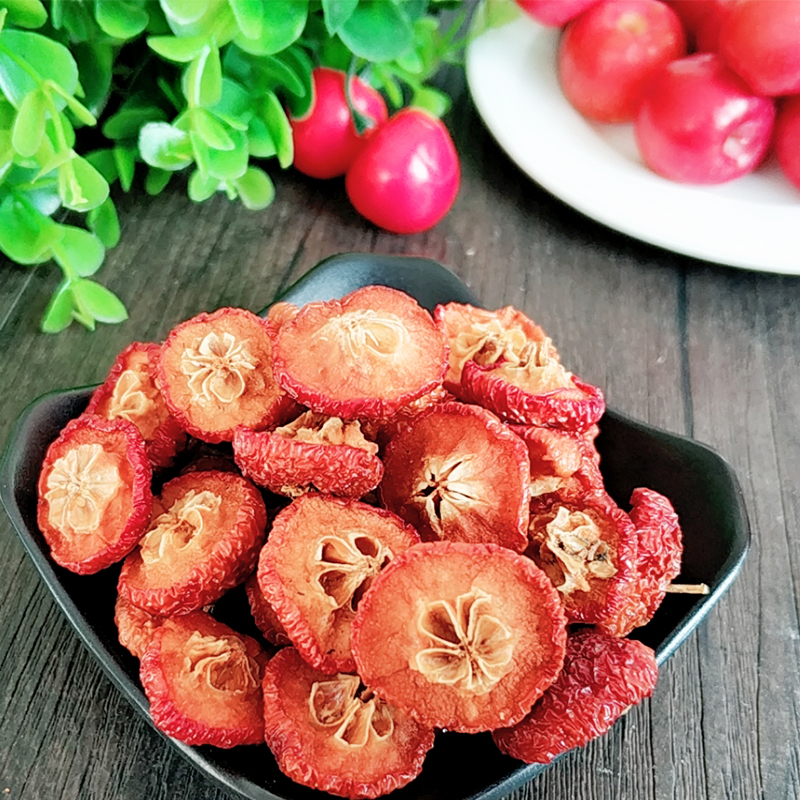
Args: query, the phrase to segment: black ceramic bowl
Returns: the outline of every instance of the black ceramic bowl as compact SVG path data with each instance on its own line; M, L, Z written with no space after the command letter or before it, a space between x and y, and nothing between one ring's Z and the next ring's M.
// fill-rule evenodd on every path
M681 582L706 582L712 591L706 596L669 596L651 622L635 635L655 650L659 664L669 658L720 598L740 569L749 545L749 528L740 488L731 467L713 450L692 440L653 428L609 410L601 421L597 444L608 491L624 508L635 486L654 488L671 499L681 519L686 542ZM148 706L138 680L138 661L119 645L113 615L118 568L110 568L92 576L79 576L62 569L49 558L48 549L36 525L37 479L46 448L68 421L84 410L92 387L48 394L32 403L19 418L7 446L0 471L0 497L30 557L72 626L114 683L148 721ZM488 734L469 735L440 732L419 778L392 796L398 800L496 800L525 783L545 768L539 765L525 766L499 752ZM479 303L463 283L442 265L426 259L364 255L339 255L320 263L280 298L297 304L340 297L367 284L382 284L404 290L429 309L448 301ZM190 747L173 740L173 744L200 770L223 786L251 800L299 800L328 797L290 782L280 773L266 746L236 748L229 751L208 747ZM246 602L234 596L227 610L231 622L240 614L240 629L249 624Z

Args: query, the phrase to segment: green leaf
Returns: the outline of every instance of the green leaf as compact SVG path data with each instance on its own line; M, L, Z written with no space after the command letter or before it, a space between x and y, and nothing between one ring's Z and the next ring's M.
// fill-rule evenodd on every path
M31 157L38 151L45 133L45 127L47 107L45 94L41 91L37 90L25 96L17 112L12 133L12 144L17 153L25 157Z
M46 333L57 333L67 328L73 320L74 300L72 293L71 281L63 280L52 296L45 311L41 324L41 330Z
M161 193L169 182L172 176L172 172L153 167L149 167L145 182L145 189L148 194L153 196Z
M207 45L191 63L186 73L186 96L190 106L210 107L214 105L220 100L222 92L222 72L219 52L218 48Z
M47 22L47 11L42 3L38 0L2 0L2 4L8 12L8 16L7 21L18 27L29 28L39 28Z
M12 131L16 113L15 108L8 102L4 98L0 97L0 167L9 162L14 155L14 151L12 143Z
M241 35L235 37L235 42L239 47L247 52L258 56L275 54L285 49L300 37L306 24L308 9L308 0L261 0L262 4L261 14L263 22L261 36L257 39L251 38Z
M85 159L73 153L71 158L61 165L58 170L59 192L64 206L72 210L84 212L101 204L108 197L109 187L102 175Z
M268 175L262 170L256 167L249 167L242 177L233 182L244 206L251 210L258 210L268 207L273 201L275 194L274 185Z
M414 37L412 25L400 6L385 0L363 0L356 9L339 32L339 36L355 55L373 62L384 62L391 61L401 56L413 47Z
M26 31L4 29L0 35L0 89L15 107L19 106L26 95L39 88L41 81L49 79L57 83L69 94L74 94L78 86L78 72L75 60L68 49L58 42L43 35ZM33 76L31 71L39 76L39 80ZM60 107L64 105L62 100Z
M117 140L133 139L137 137L142 127L151 122L161 122L166 120L166 114L162 109L155 105L143 94L138 93L125 101L117 112L109 117L102 126L103 135L110 139Z
M277 149L264 120L259 115L254 115L251 120L247 132L248 150L253 157L260 158L269 158L276 155Z
M115 206L111 198L107 198L103 203L88 212L87 217L87 223L92 231L105 247L113 249L119 242L121 234L119 220Z
M181 63L191 62L199 54L208 43L208 37L203 35L188 37L164 36L151 36L147 38L147 43L150 48L159 55L169 60Z
M220 180L217 178L204 173L198 169L192 173L188 183L188 196L194 202L199 203L204 201L211 197L220 187Z
M285 100L293 117L297 119L303 117L310 109L313 102L313 84L312 73L314 65L309 57L301 47L291 47L281 53L279 57L284 64L291 69L301 82L304 90L303 94L294 92Z
M184 25L200 20L203 16L208 11L210 4L209 0L160 0L160 4L163 10L169 19L179 24Z
M140 153L144 161L151 166L171 171L179 170L189 165L192 161L191 145L188 134L165 122L153 122L145 125L140 131L138 143Z
M196 108L191 111L192 127L208 146L220 150L228 150L233 149L234 144L233 140L222 123L213 115L207 110L203 108Z
M105 256L105 248L97 236L81 228L62 224L63 238L53 246L53 256L56 261L68 275L73 273L82 277L87 277L96 273L102 264Z
M239 33L239 26L226 0L171 0L167 3L162 0L161 5L165 12L169 27L176 36L185 37L204 36L207 43L221 47Z
M47 177L45 178L38 178L24 194L25 199L38 211L47 216L51 216L61 207L61 201L58 191L57 177Z
M232 10L237 23L243 35L249 39L258 39L262 36L263 26L262 5L261 0L229 0L229 4Z
M126 192L130 190L133 181L135 169L135 148L117 146L113 150L113 156L117 173L119 177L122 189Z
M53 91L66 102L66 105L76 118L85 125L92 126L96 125L97 120L93 114L82 104L71 95L67 93L56 83L48 80L44 84L45 89Z
M114 293L96 282L84 279L74 281L72 288L73 295L77 303L97 321L107 323L116 323L128 319L128 314L124 305Z
M401 87L394 75L390 70L380 65L373 65L372 74L377 82L377 88L383 88L390 105L397 110L404 105L404 99Z
M210 155L211 151L209 147L195 131L190 131L189 136L194 160L197 165L198 169L207 174L210 167Z
M88 153L85 157L88 162L102 175L106 182L110 184L117 180L118 176L117 168L112 149L100 149Z
M287 168L293 163L293 138L291 125L276 95L269 91L264 97L263 115L264 121L276 148L279 163L282 168Z
M248 166L249 156L246 135L239 131L232 131L231 135L234 142L234 148L225 151L208 148L208 163L206 171L209 175L220 180L231 180L241 177L245 172ZM201 166L199 160L197 166Z
M115 50L110 43L104 42L73 43L70 48L78 67L81 84L84 90L83 105L97 118L105 107L110 91Z
M500 27L513 21L522 14L521 8L512 0L492 0L492 2L485 2L479 4L470 26L470 38L474 38L489 29Z
M441 117L449 110L451 103L450 97L445 93L434 88L425 86L421 86L415 90L410 105L427 111L437 117Z
M102 30L111 37L122 40L132 39L146 29L149 19L149 15L146 8L130 0L95 0L94 12L96 21Z
M322 0L322 6L325 26L331 37L335 36L352 15L358 5L358 0Z
M210 110L215 116L230 126L238 130L245 130L252 115L250 94L238 83L228 78L222 78L222 91L220 99Z
M11 193L0 204L0 249L9 258L17 263L27 265L39 263L42 259L61 238L63 234L61 227L46 216Z

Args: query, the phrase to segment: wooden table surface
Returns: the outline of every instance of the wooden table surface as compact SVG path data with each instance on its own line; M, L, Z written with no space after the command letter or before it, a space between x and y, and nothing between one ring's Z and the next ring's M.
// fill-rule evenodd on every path
M448 265L489 308L513 303L548 330L569 369L603 388L609 405L640 419L712 445L732 463L742 485L752 526L753 546L739 578L706 620L663 669L653 698L630 712L605 737L568 756L511 796L520 799L568 798L572 800L791 800L800 796L800 491L800 279L714 266L653 247L607 229L563 205L523 175L487 134L459 78L454 81L456 104L448 119L462 157L463 185L454 209L433 231L405 237L379 232L349 208L342 181L318 182L274 168L278 197L272 208L253 214L219 196L199 206L189 202L180 184L154 199L140 193L119 198L123 240L109 255L99 277L126 301L131 319L90 333L76 325L56 337L37 332L44 303L58 281L55 267L31 269L0 263L1 443L22 407L45 391L100 382L116 353L132 340L160 340L174 324L202 311L228 304L258 310L322 258L352 251L428 256ZM232 796L198 773L131 709L84 648L43 585L4 514L0 520L0 796L18 800L221 800Z

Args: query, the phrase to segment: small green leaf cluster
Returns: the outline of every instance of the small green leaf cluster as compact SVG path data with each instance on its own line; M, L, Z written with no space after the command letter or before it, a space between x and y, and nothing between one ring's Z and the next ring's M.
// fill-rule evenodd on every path
M119 242L120 225L109 187L115 183L128 192L139 176L150 195L161 193L175 172L188 171L188 196L198 203L219 192L251 209L263 209L272 202L276 190L268 173L257 161L275 158L280 169L293 164L293 146L289 116L303 116L312 103L312 68L321 64L356 73L383 92L392 108L413 104L440 115L448 109L449 97L428 83L442 63L457 63L463 48L464 12L456 0L0 0L0 251L17 264L32 265L55 261L64 275L43 316L42 330L56 333L76 321L93 330L97 322L119 322L128 316L124 304L114 294L91 278L102 265L106 250ZM439 12L454 9L452 24L442 27ZM357 126L364 128L371 122L353 114Z

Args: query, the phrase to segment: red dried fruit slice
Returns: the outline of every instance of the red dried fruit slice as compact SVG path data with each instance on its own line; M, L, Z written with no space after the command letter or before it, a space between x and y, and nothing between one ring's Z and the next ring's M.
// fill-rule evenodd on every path
M306 660L314 667L327 673L354 671L350 642L350 629L359 601L382 568L400 553L419 541L416 532L391 513L354 500L340 499L325 495L310 494L299 498L278 514L259 558L258 573L259 586L276 613L287 634Z
M78 574L94 573L122 559L133 549L149 522L152 508L151 478L152 472L142 436L132 423L122 419L110 420L97 416L85 415L69 423L47 450L38 481L37 523L49 547L55 562Z
M271 432L258 432L239 427L234 434L233 445L236 463L246 477L278 494L295 497L313 489L338 496L359 498L374 489L383 477L383 464L377 455L378 445L364 438L358 421L344 421L338 418L307 411L292 422Z
M483 368L472 360L466 363L462 372L461 393L467 401L477 403L492 410L502 418L511 422L582 432L594 425L605 411L605 402L600 389L584 382L567 372L548 349L549 338L539 347L533 349L517 363L507 361Z
M118 586L119 593L134 605L155 614L183 613L198 609L219 599L226 591L244 581L255 568L259 551L265 539L266 511L261 494L250 482L233 473L209 471L183 474L165 484L157 504L159 509L138 546L123 563Z
M435 387L435 389L401 408L389 418L378 420L368 420L362 421L362 429L367 437L377 442L381 448L385 447L392 438L403 429L412 425L420 414L428 408L439 403L456 401L455 397L442 386Z
M417 416L413 425L403 429L391 440L384 454L385 475L379 490L384 504L416 528L424 540L446 539L455 541L492 542L520 551L527 545L529 461L526 445L490 412L484 409L455 402L434 405Z
M157 366L160 350L159 345L152 343L133 342L118 355L104 382L93 394L85 413L98 415L110 419L123 418L135 424L145 440L148 456L154 468L164 468L171 465L176 455L185 445L186 433L176 418L172 416L155 382L153 374Z
M221 748L263 743L263 700L261 678L267 657L260 645L252 638L238 633L201 610L167 619L156 632L141 659L140 678L150 706L150 713L156 727L168 735L190 745L209 744Z
M631 706L650 696L657 682L658 670L653 651L639 641L615 638L591 629L584 629L569 635L567 642L567 651L563 671L525 719L516 726L492 732L494 740L502 752L528 763L547 764L561 754L585 744L608 731L616 720Z
M294 405L277 384L273 375L273 325L248 311L236 308L222 308L211 314L204 313L180 324L171 331L161 349L158 372L158 384L172 413L189 433L205 441L214 443L232 440L234 430L239 424L258 430L282 422Z
M311 303L303 307L298 315L281 326L275 343L275 373L282 387L302 404L316 411L345 419L389 417L401 407L432 390L441 383L446 367L446 348L443 336L434 324L430 314L405 293L383 286L366 286L339 300Z
M529 532L531 543L526 552L545 572L559 592L568 618L573 622L596 623L617 613L636 579L637 541L636 531L628 515L606 495L598 495L567 503L555 502L549 508L532 511Z
M645 488L637 488L632 492L630 517L636 529L638 542L637 575L620 610L613 616L600 621L599 626L606 632L616 636L626 636L636 627L644 626L653 616L663 600L668 586L680 574L683 549L682 532L677 514L668 499L656 491Z
M114 620L117 627L119 640L122 645L137 658L141 658L153 637L156 630L162 624L166 617L151 614L134 606L124 598L118 595L115 606Z
M294 318L299 312L299 307L291 303L284 301L278 301L268 308L266 319L274 325L276 331L286 322Z
M258 584L257 573L255 572L245 581L245 590L252 616L259 630L268 642L278 647L290 645L291 641L285 632L278 618L269 602L263 594Z
M482 365L488 365L507 358L507 353L515 353L524 348L529 341L540 342L546 339L545 331L522 312L510 306L491 311L467 304L449 303L435 307L434 316L437 325L444 333L449 349L449 367L444 381L445 387L456 395L460 395L461 375L465 363L471 360Z
M294 648L286 648L274 656L266 667L263 680L265 729L265 738L282 772L300 784L345 798L375 798L406 785L419 775L426 755L434 741L434 730L421 725L404 712L392 707L361 686L359 676L352 674L327 675L309 666Z
M522 719L560 671L564 657L566 621L557 592L544 574L531 560L498 545L454 542L434 542L418 544L399 556L380 574L361 602L353 626L353 653L363 682L391 704L407 711L426 725L464 732L477 732L510 725Z

